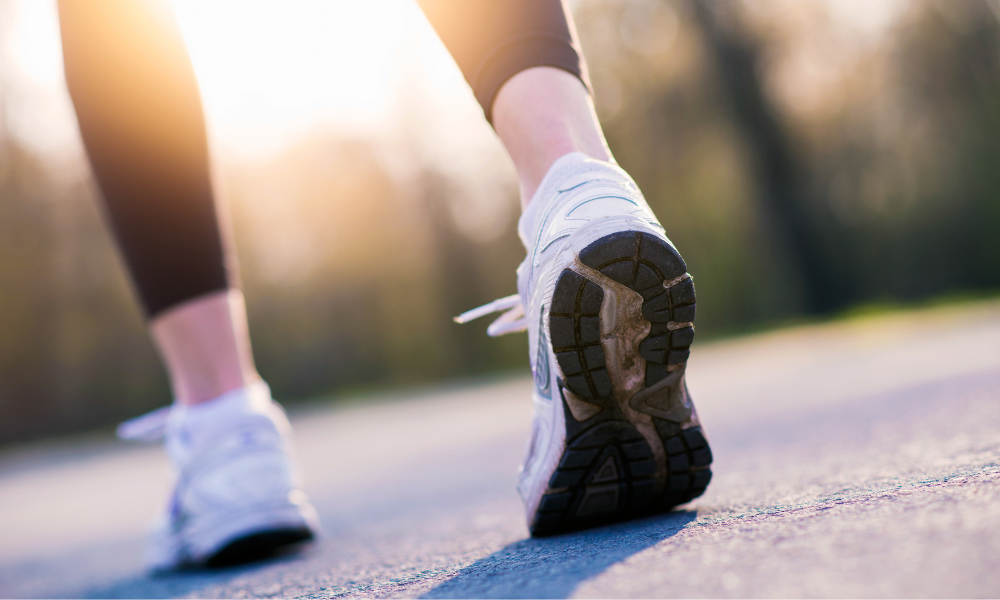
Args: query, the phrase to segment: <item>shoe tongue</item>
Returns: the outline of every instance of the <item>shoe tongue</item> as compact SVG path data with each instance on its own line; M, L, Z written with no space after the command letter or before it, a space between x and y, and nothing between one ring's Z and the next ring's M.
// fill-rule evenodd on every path
M210 400L192 405L176 405L171 411L168 427L180 425L187 427L193 427L216 426L220 423L238 416L265 413L271 402L270 390L265 382L261 381L245 387L232 390Z
M549 205L559 198L559 190L577 185L599 173L606 175L613 173L620 178L624 174L616 164L595 159L581 152L572 152L561 157L552 164L519 220L518 227L519 237L530 254L539 222L549 210ZM579 183L571 181L584 176Z
M173 408L168 419L166 440L169 453L176 461L185 462L187 456L230 435L246 431L268 430L275 435L286 434L289 427L283 412L273 401L267 384L262 381L251 385L228 392L210 400L191 406L178 405Z

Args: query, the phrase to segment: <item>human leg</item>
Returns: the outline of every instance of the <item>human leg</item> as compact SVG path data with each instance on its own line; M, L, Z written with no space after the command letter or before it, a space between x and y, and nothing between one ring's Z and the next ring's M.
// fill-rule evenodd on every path
M519 177L523 209L531 199L542 179L556 160L572 152L580 152L594 159L609 162L613 160L595 112L592 99L587 89L578 78L564 70L541 65L522 71L510 78L500 89L493 104L493 125L514 163Z
M204 120L196 82L180 38L168 15L156 15L155 4L129 0L59 3L68 84L78 116L81 132L104 202L105 212L130 272L156 344L166 364L177 401L184 403L204 401L256 380L240 293L233 286L227 241L222 234L211 185Z
M529 254L518 270L519 306L497 331L509 330L512 315L523 314L535 382L532 440L522 470L520 488L532 534L543 535L668 509L702 495L709 481L712 458L684 379L695 314L694 286L685 264L630 177L612 161L587 91L585 65L578 51L571 21L559 0L538 0L528 5L498 0L474 4L481 14L454 3L461 19L448 22L439 6L427 14L452 52L518 169L524 209L518 230ZM461 22L464 28L453 32L453 22Z
M523 206L527 204L548 168L560 157L570 152L579 151L599 160L611 160L588 90L588 76L573 24L561 0L495 0L471 3L452 0L417 0L422 9L463 72L483 110L510 154L519 175Z
M93 172L102 192L104 208L149 323L150 331L166 366L177 402L171 410L133 423L124 430L156 430L152 423L165 424L168 451L180 475L172 505L153 547L152 565L161 568L231 557L235 548L244 553L310 536L314 518L297 487L287 444L290 427L253 365L242 294L236 287L233 267L212 192L204 118L193 72L177 29L161 6L140 0L97 0L85 2L62 0L59 9L67 81ZM226 491L235 469L252 478L254 486ZM215 504L203 502L204 490L214 490Z
M253 362L243 294L235 288L192 299L163 311L150 324L150 330L167 368L176 401L182 404L195 404L215 398L227 392L248 386L261 380Z

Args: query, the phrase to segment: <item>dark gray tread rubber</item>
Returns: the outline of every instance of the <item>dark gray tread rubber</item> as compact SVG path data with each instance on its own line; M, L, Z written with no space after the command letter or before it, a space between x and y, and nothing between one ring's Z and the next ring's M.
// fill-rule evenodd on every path
M648 443L622 412L613 394L600 339L600 311L605 297L602 287L568 268L561 273L554 292L549 319L550 341L564 378L559 378L559 393L566 417L566 450L549 483L549 492L543 496L530 529L534 536L549 535L670 509L702 495L710 480L711 451L699 426L681 430L681 424L654 417L654 424L667 455L667 478L665 488L657 495L653 476L656 465ZM582 263L643 296L642 316L651 323L650 334L640 343L639 352L646 361L645 384L649 388L669 375L668 366L686 364L694 334L695 292L684 261L672 246L658 238L638 232L620 232L600 238L579 254Z

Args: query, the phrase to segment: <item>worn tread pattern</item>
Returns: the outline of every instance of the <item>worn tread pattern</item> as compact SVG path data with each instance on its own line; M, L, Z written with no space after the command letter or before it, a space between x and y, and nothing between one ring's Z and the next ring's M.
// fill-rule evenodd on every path
M654 458L647 442L622 412L613 394L600 339L600 311L605 297L602 287L568 268L561 273L553 295L549 318L550 341L562 374L558 391L565 408L567 434L566 449L542 499L531 527L532 535L548 535L671 508L702 495L711 478L711 451L699 426L682 430L679 424L654 417L654 424L667 453L667 481L662 493L655 495ZM683 259L668 242L639 232L618 232L604 237L587 246L579 255L582 263L643 296L642 315L652 325L649 335L640 343L639 352L646 361L645 386L652 386L687 361L694 334L695 290ZM582 405L588 410L575 413L590 415L578 422L572 407Z
M566 396L568 391L564 381L559 379L559 392L567 417L567 446L559 465L549 480L549 492L542 497L531 530L534 536L543 536L583 528L645 512L652 508L655 501L654 458L650 446L609 396L598 400L601 411L580 422L573 417Z
M658 505L665 509L689 502L703 494L712 477L712 473L709 467L712 461L712 453L700 426L684 429L677 435L663 439L665 449L667 453L668 474L666 487L662 498L658 500Z

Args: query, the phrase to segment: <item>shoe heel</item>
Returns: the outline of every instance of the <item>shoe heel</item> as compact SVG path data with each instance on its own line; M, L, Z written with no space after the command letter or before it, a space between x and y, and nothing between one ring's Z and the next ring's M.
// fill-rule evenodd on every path
M547 493L542 496L534 519L530 527L532 535L543 536L591 526L641 513L653 507L656 483L654 479L655 464L652 450L642 435L620 410L603 402L604 406L581 400L560 379L558 392L566 414L567 446L557 468L549 480Z
M566 450L543 495L531 530L537 536L674 507L702 494L711 478L711 451L693 413L683 376L694 334L693 322L696 310L694 286L683 259L669 243L649 233L628 231L609 234L587 245L577 256L584 268L600 274L590 278L567 267L560 275L555 287L549 314L549 336L560 372L559 389L566 420ZM621 381L621 373L611 373L603 343L605 290L597 281L603 276L641 297L641 320L637 314L631 321L647 321L649 330L623 360L636 366L636 358L645 364L627 398L616 398L613 381ZM632 423L638 413L643 423ZM629 323L633 329L646 323ZM631 419L625 412L634 411Z

